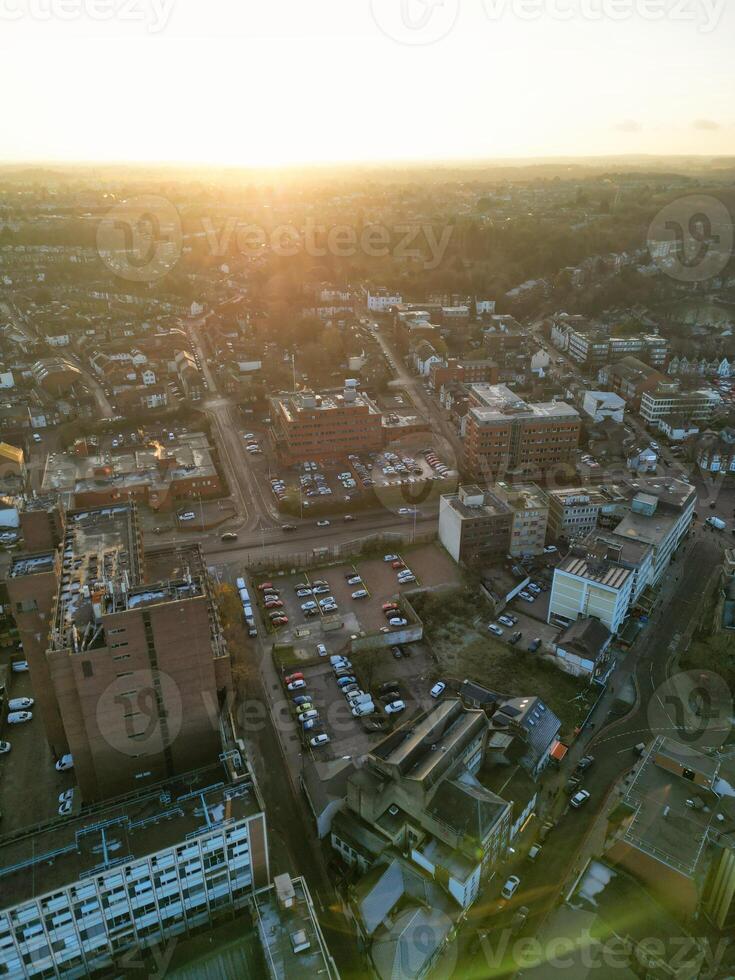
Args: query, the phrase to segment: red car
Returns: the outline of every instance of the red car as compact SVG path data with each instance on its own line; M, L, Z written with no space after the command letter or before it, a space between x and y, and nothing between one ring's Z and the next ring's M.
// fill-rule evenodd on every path
M404 562L400 560L399 560L392 562L392 568L397 570L402 569L406 567Z
M304 680L304 676L302 672L295 672L295 673L284 678L284 683L287 684L291 683L297 680Z
M268 609L275 608L279 608L283 607L283 601L276 599L266 600L265 604L265 608Z
M397 610L399 607L398 603L394 602L387 602L382 605L382 610L385 612L393 610Z
M272 620L272 625L276 626L287 625L289 621L286 616L280 616Z
M257 587L261 591L271 588L273 588L273 586L271 582L264 582Z

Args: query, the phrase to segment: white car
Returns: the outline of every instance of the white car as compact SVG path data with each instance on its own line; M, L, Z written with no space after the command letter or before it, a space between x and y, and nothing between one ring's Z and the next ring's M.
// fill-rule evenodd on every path
M385 710L386 714L390 714L402 712L406 708L405 702L401 700L398 700L386 705Z
M322 643L318 643L316 646L317 652L320 657L327 656L327 650L326 646Z
M520 884L520 880L517 876L513 875L508 878L503 887L501 893L503 898L508 900L511 899L517 890Z
M571 798L570 803L572 807L579 808L585 804L590 798L590 793L586 790L580 790Z
M0 754L7 754L11 749L11 743L7 741L0 741Z
M9 711L22 711L33 707L35 701L31 698L25 697L10 699L7 704L7 706Z
M180 521L188 521L195 520L196 516L194 512L190 511L178 515Z
M287 685L287 690L292 692L306 688L306 682L302 679L297 679Z
M11 666L12 672L26 672L30 669L28 663L25 659L21 661L16 661L12 662Z
M394 561L399 560L399 556L395 554L386 554L383 558L384 563L385 562L390 562Z
M556 553L558 549L557 548L557 547L553 545L549 545L549 546L544 547L544 553L549 554Z
M416 581L416 577L412 573L398 578L398 584L408 584L412 583Z
M17 712L12 712L7 715L7 724L20 724L32 720L32 712L26 711L19 711Z
M71 770L74 766L72 754L64 754L55 764L56 770L60 772Z
M488 624L488 630L495 635L499 637L504 635L504 630L494 623Z
M325 527L330 526L330 521L325 519L326 520L321 520L316 522L316 526L319 527Z
M352 599L354 600L367 598L369 594L367 590L363 589L360 589L352 593Z
M408 625L408 621L404 618L400 617L394 617L389 620L389 625L393 627L402 627Z
M58 801L59 803L63 803L67 801L72 801L74 792L73 788L71 788L66 790L59 794Z
M318 747L329 743L330 739L328 735L324 733L311 737L310 741L310 745L314 747Z
M439 698L446 688L445 682L439 681L431 688L430 694L432 698Z
M526 602L531 603L535 602L535 597L531 593L524 591L519 592L519 597Z
M65 816L70 814L72 809L72 799L63 801L58 808L58 816Z
M318 718L318 711L312 708L298 716L298 720L302 724L306 722Z

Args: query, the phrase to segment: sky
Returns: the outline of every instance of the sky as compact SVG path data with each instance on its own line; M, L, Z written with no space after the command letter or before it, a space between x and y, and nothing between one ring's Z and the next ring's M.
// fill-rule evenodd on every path
M735 154L735 59L732 55L735 3L720 0L217 0L0 0L0 90L3 94L0 161L145 161L254 166L360 161L474 159L625 154Z

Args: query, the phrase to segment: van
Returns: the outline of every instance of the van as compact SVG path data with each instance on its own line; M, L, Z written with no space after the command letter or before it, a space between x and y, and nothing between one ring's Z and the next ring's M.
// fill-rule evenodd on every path
M238 577L236 580L236 586L238 590L246 589L246 583L244 577Z
M245 619L253 618L253 610L251 604L243 604L243 611Z
M250 604L250 598L248 590L244 586L239 589L239 595L241 600L245 605L245 603Z

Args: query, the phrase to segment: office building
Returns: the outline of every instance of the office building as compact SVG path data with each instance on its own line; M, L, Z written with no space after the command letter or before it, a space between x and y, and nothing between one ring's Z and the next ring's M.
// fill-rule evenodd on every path
M548 504L548 536L550 540L556 542L562 537L571 542L584 538L596 528L601 507L607 502L607 498L599 490L582 487L565 489L551 489L547 490Z
M63 540L58 551L16 556L11 565L8 588L28 658L35 694L54 755L73 754L78 783L85 802L102 799L212 762L222 750L218 711L231 687L230 662L201 553L197 545L159 549L144 556L134 504L67 512Z
M509 547L509 554L513 557L536 556L543 552L546 536L548 516L548 498L544 491L532 484L509 484L501 482L494 486L493 493L510 508L512 514Z
M464 424L465 447L468 467L479 478L492 482L507 474L517 474L540 478L552 468L572 464L579 440L580 417L576 409L562 402L526 403L504 385L472 384L470 388L470 405Z
M319 393L305 391L271 397L272 435L280 458L285 466L307 460L332 459L352 453L379 451L383 443L382 413L374 402L365 394L347 385L344 390Z
M641 394L639 413L643 421L650 425L656 425L670 417L684 418L691 422L707 422L723 403L721 395L713 388L705 387L694 390L681 390L679 382L669 381Z
M497 498L493 493L478 486L463 486L454 494L441 496L440 503L438 533L441 543L456 562L470 564L480 561L493 561L506 555L508 551L513 513L509 505Z

